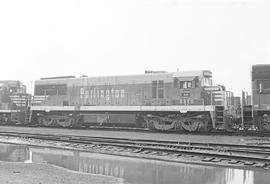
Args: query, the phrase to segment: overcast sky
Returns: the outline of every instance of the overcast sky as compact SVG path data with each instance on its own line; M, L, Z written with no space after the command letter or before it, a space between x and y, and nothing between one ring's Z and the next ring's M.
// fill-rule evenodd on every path
M0 80L16 79L22 81L28 85L33 81L42 77L69 75L79 76L84 74L90 76L133 74L139 74L147 70L164 70L172 72L178 70L195 70L208 69L212 71L214 83L223 84L230 90L239 95L242 89L250 91L250 70L252 64L263 63L270 63L270 3L266 0L121 0L0 0Z

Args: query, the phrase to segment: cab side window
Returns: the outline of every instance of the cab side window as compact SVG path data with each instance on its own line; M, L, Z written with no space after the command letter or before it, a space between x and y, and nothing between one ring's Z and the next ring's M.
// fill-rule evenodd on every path
M180 87L181 89L185 89L192 88L192 81L180 81Z

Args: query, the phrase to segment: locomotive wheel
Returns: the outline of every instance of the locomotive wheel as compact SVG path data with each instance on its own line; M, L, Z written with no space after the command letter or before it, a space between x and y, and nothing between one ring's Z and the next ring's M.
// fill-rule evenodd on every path
M210 132L213 127L212 126L211 122L207 120L203 120L197 119L198 122L200 122L198 126L199 126L198 129L198 131L203 132Z
M168 120L170 121L166 120L162 120L154 122L157 124L154 124L155 128L156 129L164 131L175 130L177 126L176 123L178 122L175 120Z
M141 123L141 126L138 126L144 128L148 128L148 120L144 121L146 122Z
M173 122L175 122L174 126L175 125L174 127L176 131L182 131L183 129L181 123L181 121L176 120Z
M44 126L53 126L54 124L54 119L53 119L49 117L39 117L38 120L39 124L40 124Z
M148 123L148 128L151 130L155 130L155 125L154 127L155 121L156 120L149 120Z
M263 120L261 125L263 130L270 131L270 116L268 115L265 117L263 117Z
M108 117L106 116L103 117L102 115L101 117L97 117L97 124L98 122L101 127L102 125L107 123L108 121Z
M261 131L270 131L270 115L266 114L258 118L258 126Z
M262 126L264 130L269 131L270 131L270 123L269 122L267 123L263 123Z
M64 127L72 127L74 123L74 119L73 118L69 118L63 117L64 118L60 118L56 120L56 124L59 126Z
M198 131L198 129L202 126L203 126L204 123L201 120L189 118L187 118L183 120L182 119L181 124L183 129L187 131L192 132Z

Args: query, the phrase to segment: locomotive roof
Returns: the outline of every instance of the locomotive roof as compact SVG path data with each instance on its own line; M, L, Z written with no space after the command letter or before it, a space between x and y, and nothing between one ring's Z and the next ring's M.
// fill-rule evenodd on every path
M252 80L259 79L270 79L270 64L256 64L258 65L253 65L252 68Z
M20 81L16 80L1 80L0 82L0 86L5 85L13 86L17 86L18 84L21 85L22 83Z
M266 71L270 71L270 64L256 64L258 65L253 65L252 68L253 72L255 70Z
M184 71L172 73L151 73L135 75L110 76L96 77L91 77L69 78L49 78L35 81L36 86L37 85L48 84L63 84L67 83L70 86L83 85L81 86L88 85L111 85L128 84L149 83L150 83L154 80L162 80L165 82L172 82L172 78L177 77L181 78L194 77L201 77L206 76L211 77L211 71L207 70L201 70L199 71Z

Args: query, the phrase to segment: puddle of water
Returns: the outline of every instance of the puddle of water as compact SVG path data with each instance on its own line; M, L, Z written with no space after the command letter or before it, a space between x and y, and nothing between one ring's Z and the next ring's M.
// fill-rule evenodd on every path
M0 145L0 160L3 161L9 161L20 162L24 162L28 157L28 152L29 152L24 145L1 144Z
M72 170L96 174L113 176L124 179L124 183L139 184L177 184L175 183L184 184L269 184L270 176L270 172L262 172L229 168L195 165L176 163L166 163L158 161L122 157L74 151L58 149L31 147L20 145L4 144L0 143L0 161L10 161L32 163L48 163Z

